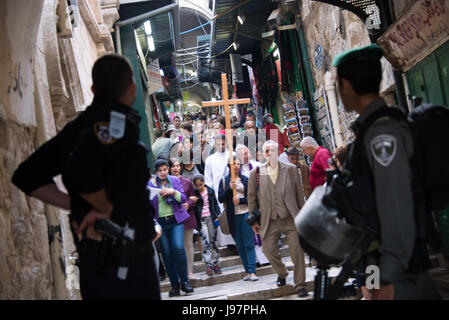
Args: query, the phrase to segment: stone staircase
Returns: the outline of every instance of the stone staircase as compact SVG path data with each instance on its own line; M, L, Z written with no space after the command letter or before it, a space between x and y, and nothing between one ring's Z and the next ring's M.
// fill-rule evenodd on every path
M305 256L306 268L306 288L310 295L300 299L293 287L293 264L289 255L288 247L281 241L280 251L283 261L289 272L287 279L287 285L282 287L277 287L276 283L277 279L277 275L274 271L271 265L265 265L256 269L256 273L260 280L254 282L241 280L246 274L240 260L240 257L226 247L220 248L220 264L222 271L222 275L207 276L205 272L205 265L201 258L201 254L197 249L195 243L194 264L193 268L194 274L193 279L190 280L190 284L194 289L194 293L187 295L181 291L181 296L168 298L168 293L171 288L167 275L165 280L160 283L161 293L162 300L309 300L313 299L314 277L316 273L316 268L307 255ZM432 276L444 299L449 299L449 270L447 264L442 263L441 258L435 255L430 257L434 268L431 271ZM336 277L340 271L340 268L331 268L329 271L329 277ZM348 299L360 299L361 295Z
M256 269L259 280L254 282L241 280L246 274L240 260L240 257L225 247L220 249L220 264L222 271L222 275L207 276L205 272L205 264L201 259L201 255L199 251L195 249L194 260L194 277L189 281L194 290L192 294L186 295L181 290L181 296L169 298L167 293L171 288L168 278L161 282L161 295L163 300L268 300L266 299L307 300L312 299L313 282L315 271L306 255L306 279L309 296L304 298L297 297L296 292L293 287L293 264L289 256L288 247L282 244L280 251L283 261L289 271L289 275L287 279L287 285L282 287L277 287L276 283L277 279L277 275L274 271L271 265L265 265ZM338 274L339 268L334 268L330 273L331 276Z

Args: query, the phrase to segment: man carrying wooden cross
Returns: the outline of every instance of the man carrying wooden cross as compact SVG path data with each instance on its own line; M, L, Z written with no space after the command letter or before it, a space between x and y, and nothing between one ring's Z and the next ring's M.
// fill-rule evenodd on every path
M229 156L233 154L233 139L231 126L229 106L236 104L246 104L250 103L250 99L228 99L228 87L226 74L222 73L222 96L223 100L202 102L202 106L205 107L218 106L223 105L225 109L226 128L225 130L228 149L226 150L222 141L216 141L216 152L207 158L205 165L205 171L204 175L205 179L205 183L214 189L216 195L218 195L220 180L226 175L227 163ZM231 235L224 235L219 229L218 236L218 241L220 245L236 245ZM233 181L235 179L233 160L231 156L231 175ZM223 204L219 203L221 212L223 209Z

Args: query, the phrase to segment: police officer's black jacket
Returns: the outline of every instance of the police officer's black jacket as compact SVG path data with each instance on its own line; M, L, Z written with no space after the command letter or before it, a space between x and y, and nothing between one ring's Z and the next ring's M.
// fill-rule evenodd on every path
M108 198L115 208L110 219L123 227L128 222L130 227L136 231L136 243L142 245L149 245L154 236L154 211L150 203L147 185L150 175L146 157L148 151L144 144L139 141L139 131L138 124L141 119L136 111L116 101L100 101L96 99L91 107L98 111L93 115L82 129L80 137L62 171L62 177L71 199L71 206L72 218L79 223L87 212L93 208L79 196L83 193L93 193L104 188ZM114 139L109 132L109 126L112 110L126 116L123 138Z
M98 111L98 109L90 105L86 110L79 115L76 119L70 122L54 137L46 142L33 153L30 157L20 164L14 173L11 182L28 195L37 189L43 186L54 183L53 178L61 174L62 168L74 146L78 140L82 129Z
M350 172L351 183L346 184L346 193L353 210L363 217L363 228L372 230L377 235L378 241L379 264L381 282L392 283L408 268L412 254L415 240L414 206L412 193L410 160L413 153L413 141L409 128L400 118L392 117L383 112L388 108L384 100L380 98L372 102L352 125L356 138L349 148L348 159L344 167Z
M87 193L105 188L109 198L114 206L114 212L111 219L123 226L127 220L136 231L136 241L149 244L154 235L153 210L150 205L146 186L149 176L147 165L145 148L138 140L139 131L138 126L140 118L134 110L115 101L100 99L96 97L91 105L74 120L67 124L56 136L45 143L17 168L12 178L12 182L25 193L29 194L40 187L53 183L53 178L64 171L63 179L71 198L71 218L80 223L84 215L92 208L80 198L76 191ZM111 109L126 115L126 128L125 135L119 140L112 139L104 145L99 138L98 133L107 140L107 133L104 129L104 124L109 122ZM76 157L67 162L71 155Z

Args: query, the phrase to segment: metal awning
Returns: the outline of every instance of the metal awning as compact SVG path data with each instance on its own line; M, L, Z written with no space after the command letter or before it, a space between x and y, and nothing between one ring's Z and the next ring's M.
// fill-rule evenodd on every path
M388 1L384 0L309 0L314 1L321 2L336 6L347 10L358 16L366 26L370 37L373 42L377 40L383 33L391 22L390 20L389 7Z
M135 26L136 33L140 43L140 45L146 57L146 61L151 61L157 59L163 55L167 54L169 52L175 52L175 45L174 41L172 24L172 20L170 12L167 12L143 21ZM146 21L150 22L154 47L153 51L150 50L144 25Z
M146 61L152 61L167 53L175 51L175 47L179 45L179 25L178 4L176 0L156 0L154 1L140 1L122 5L119 10L120 16L120 20L115 23L116 29L126 25L132 24L135 30L141 46L142 50L146 56ZM151 27L151 34L154 45L150 50L144 25L145 22L149 22Z
M214 41L212 55L215 56L221 53L231 46L234 40L239 44L238 52L242 54L251 53L251 50L262 40L260 36L262 31L266 29L267 19L274 4L271 0L253 0L249 1L238 8L226 14L220 16L225 11L242 2L242 0L216 0L215 9L215 14L219 16L215 21ZM239 13L245 17L244 24L239 24L237 20Z

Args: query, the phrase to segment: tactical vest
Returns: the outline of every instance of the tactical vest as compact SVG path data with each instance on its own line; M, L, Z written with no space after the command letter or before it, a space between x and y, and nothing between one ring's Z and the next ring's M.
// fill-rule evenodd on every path
M348 170L351 178L351 183L347 184L345 190L353 211L359 215L360 220L355 225L365 224L364 228L373 232L375 238L380 239L380 226L377 212L376 197L374 179L369 163L364 140L367 131L372 124L381 117L388 117L396 119L403 122L408 125L407 119L404 113L398 107L389 107L385 106L377 110L367 118L364 122L354 129L356 136L355 141L349 146L348 159L343 168ZM429 238L436 232L432 227L431 215L428 208L419 195L421 191L416 180L416 166L413 156L409 164L414 178L412 181L412 189L414 193L414 215L416 234L414 249L409 264L409 268L405 271L414 273L426 270L431 266L427 249L427 245ZM368 252L373 251L374 247L369 248ZM353 223L349 217L348 222Z

